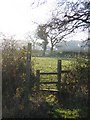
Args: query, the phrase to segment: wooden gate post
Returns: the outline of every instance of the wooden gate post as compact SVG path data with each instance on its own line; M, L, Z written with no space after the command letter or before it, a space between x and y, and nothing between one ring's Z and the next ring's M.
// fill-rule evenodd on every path
M30 83L31 73L31 43L28 43L27 54L26 67L26 93L28 97L28 93L30 93L30 88L31 84L30 86L31 81Z
M61 83L61 60L58 60L57 69L57 74L58 72L57 77L58 81L57 86L59 93L59 98L60 96Z
M37 86L37 91L41 90L40 89L40 70L38 70L37 69L36 74Z
M26 78L28 82L30 81L31 69L31 43L28 43L27 55L26 68Z
M29 117L30 116L29 109L28 111L29 107L29 94L31 94L31 84L30 86L31 81L30 83L31 77L31 43L28 43L27 54L26 67L26 79L24 91L23 102L24 103L26 116ZM27 108L27 109L26 110L26 108Z

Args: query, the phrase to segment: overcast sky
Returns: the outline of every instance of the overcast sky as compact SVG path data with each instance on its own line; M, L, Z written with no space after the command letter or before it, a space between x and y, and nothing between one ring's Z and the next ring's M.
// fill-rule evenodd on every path
M25 39L26 33L30 31L34 31L35 29L35 25L33 25L32 21L37 21L35 22L43 23L50 18L51 14L50 10L54 9L54 7L56 4L55 0L48 0L48 3L38 8L34 9L32 9L30 5L31 5L32 0L0 0L0 32L3 32L4 34L11 35L16 35L16 38L19 39ZM81 33L82 34L76 35L78 36L73 36L75 40L76 39L82 39L86 36L85 35Z

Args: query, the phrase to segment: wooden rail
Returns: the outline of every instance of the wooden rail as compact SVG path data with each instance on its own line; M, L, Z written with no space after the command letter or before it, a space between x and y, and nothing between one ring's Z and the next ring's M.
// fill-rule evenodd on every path
M40 75L57 75L59 73L57 72L47 72L49 73L45 72L40 72ZM62 70L61 73L69 73L70 71L71 70L66 71L68 70Z
M59 82L40 82L40 84L57 84Z
M47 72L40 72L40 75L57 75L59 73L55 72L56 73L52 72L46 73Z
M57 92L55 93L60 92L56 89L43 89L39 90L42 91L46 92L47 91L51 93L53 93Z

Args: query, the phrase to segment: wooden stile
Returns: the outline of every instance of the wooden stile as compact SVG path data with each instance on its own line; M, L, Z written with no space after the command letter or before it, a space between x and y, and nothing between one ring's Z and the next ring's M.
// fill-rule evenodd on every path
M40 72L40 70L38 70L36 71L37 85L37 90L44 91L53 92L58 92L59 97L60 97L61 83L61 74L64 73L69 73L70 71L71 70L66 71L68 70L62 70L62 61L60 60L58 60L57 65L57 72L52 72L46 73L48 72ZM47 82L40 82L40 75L57 75L57 81L53 82L54 81L51 82L47 81L49 82L45 81ZM42 89L40 90L40 85L42 84L56 84L57 86L57 90L53 89L54 90L50 89L52 90L48 89Z

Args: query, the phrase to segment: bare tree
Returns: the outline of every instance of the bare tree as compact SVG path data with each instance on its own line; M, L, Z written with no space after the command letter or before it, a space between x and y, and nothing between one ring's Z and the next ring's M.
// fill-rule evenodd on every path
M37 37L34 35L33 35L29 32L28 31L26 39L30 42L32 43L32 49L35 50L36 45L37 41Z
M51 45L51 52L52 52L55 45L65 38L65 37L73 32L76 32L77 29L81 30L85 30L89 28L90 24L90 9L89 11L90 6L90 2L86 2L82 1L82 2L79 0L75 2L71 2L67 0L61 1L57 0L56 3L57 1L57 9L56 7L54 11L52 11L52 19L45 23L47 24L40 25L45 29L43 34L48 34L48 41L50 41ZM48 1L44 0L44 2L40 2L42 1L38 0L38 6L42 4L44 5L44 4Z
M71 27L72 31L73 31L79 28L82 30L85 30L89 28L90 30L89 25L90 27L90 1L86 0L85 1L83 0L77 0L72 2L68 0L62 0L64 1L60 0L56 0L57 6L54 11L52 11L55 17L59 19L56 20L55 18L56 25L57 23L58 27L61 21L63 26L63 24L69 24L73 27ZM38 3L37 7L43 4L43 6L46 2L47 4L47 0L42 0L44 1L38 0L37 1L37 5ZM35 0L33 2L34 5L36 3ZM68 29L70 27L69 25ZM61 25L60 26L61 28Z
M48 41L47 36L48 38L48 32L46 32L46 27L44 25L40 25L38 26L36 32L37 30L37 37L38 37L43 40L41 44L41 45L43 49L43 56L45 56L46 48L47 50Z
M73 31L70 26L70 25L62 21L58 18L55 17L57 16L54 16L50 19L52 20L50 20L45 24L39 26L42 27L38 29L40 29L38 33L38 34L42 39L46 36L47 36L47 40L51 45L51 54L52 54L54 46L61 41L64 40L65 37L72 32L73 32ZM44 28L44 30L41 29Z
M73 22L77 23L76 26L77 27L84 26L86 29L88 26L89 23L90 25L90 2L81 2L79 1L75 3L71 2L73 3L69 3L68 8L72 9L70 11L71 13L68 12L68 10L65 14L66 19L67 17L67 22ZM70 6L72 7L69 7Z
M45 4L46 2L47 4L47 0L32 0L31 5L32 8L35 8Z

